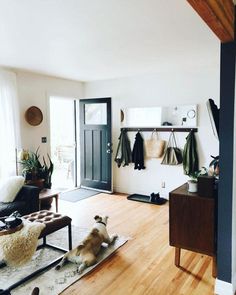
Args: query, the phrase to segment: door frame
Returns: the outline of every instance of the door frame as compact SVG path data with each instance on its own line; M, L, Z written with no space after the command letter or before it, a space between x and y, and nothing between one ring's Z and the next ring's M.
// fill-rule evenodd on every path
M87 188L91 190L100 191L98 192L112 193L113 191L113 178L112 151L112 107L111 102L112 104L112 98L110 97L104 97L100 98L99 97L95 98L84 98L79 100L80 105L79 116L80 120L79 124L80 132L80 141L79 139L80 145L80 186L83 188ZM108 168L110 188L109 190L103 189L98 189L93 187L85 186L87 185L82 185L82 176L84 161L83 157L84 153L84 147L82 141L82 135L83 137L82 131L84 130L85 122L84 110L81 106L84 102L89 103L106 103L107 105L107 125L109 129L107 141L110 145L105 147L107 148L105 149L110 149L110 153L109 160L107 160L111 163L106 167ZM92 125L87 125L90 126L94 126Z

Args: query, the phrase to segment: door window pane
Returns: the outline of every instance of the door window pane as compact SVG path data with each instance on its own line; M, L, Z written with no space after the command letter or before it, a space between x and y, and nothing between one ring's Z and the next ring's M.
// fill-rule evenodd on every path
M105 103L93 103L89 104L85 104L85 124L88 125L106 125L107 123L107 104Z

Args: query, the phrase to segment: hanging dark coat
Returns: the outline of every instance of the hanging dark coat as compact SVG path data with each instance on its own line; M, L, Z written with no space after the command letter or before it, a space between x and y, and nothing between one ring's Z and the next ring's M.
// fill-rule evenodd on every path
M115 162L116 162L118 167L120 167L123 162L123 166L125 166L130 165L128 164L132 162L132 157L130 143L127 133L125 130L122 130L120 135L119 137L119 141L115 158Z
M186 138L186 143L184 147L183 154L183 164L184 174L189 175L190 175L199 170L199 160L198 156L197 147L195 136L193 131L190 131L190 132Z
M132 162L135 164L134 169L139 169L137 170L145 169L144 162L144 148L143 139L140 133L138 132L135 137L135 141L132 153Z

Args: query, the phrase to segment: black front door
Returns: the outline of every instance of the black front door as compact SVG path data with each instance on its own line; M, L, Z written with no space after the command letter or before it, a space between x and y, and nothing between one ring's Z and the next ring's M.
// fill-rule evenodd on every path
M85 187L111 192L112 190L112 184L111 149L111 98L100 98L96 99L80 99L80 140L81 174L81 187Z

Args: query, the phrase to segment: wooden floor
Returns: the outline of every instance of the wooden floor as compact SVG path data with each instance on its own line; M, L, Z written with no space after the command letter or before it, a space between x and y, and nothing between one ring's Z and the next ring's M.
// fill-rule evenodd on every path
M169 246L168 203L162 206L153 205L132 201L128 201L124 195L117 195L100 194L75 203L60 201L58 210L71 216L75 225L86 228L92 226L93 222L93 217L97 214L102 214L109 215L108 229L109 233L115 233L132 238L123 246L107 261L98 267L90 274L75 283L62 293L64 295L73 295L77 294L86 295L122 295L163 295L169 294L182 295L203 295L214 294L214 283L215 281L211 275L212 265L210 257L183 250L181 254L181 269L174 266L174 248Z

